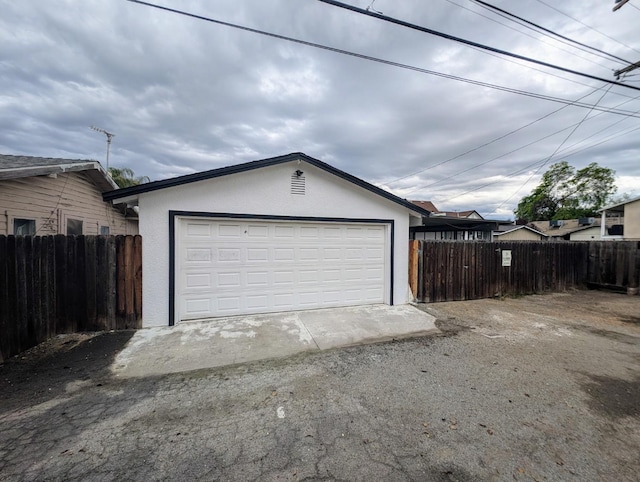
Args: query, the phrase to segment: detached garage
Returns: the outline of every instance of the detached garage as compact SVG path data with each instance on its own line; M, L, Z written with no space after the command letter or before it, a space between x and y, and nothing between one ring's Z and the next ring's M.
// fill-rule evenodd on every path
M139 206L139 227L143 242L143 326L165 326L185 321L226 316L372 304L403 304L408 301L407 252L409 225L418 225L427 212L407 201L305 154L295 153L284 156L261 160L117 190L104 194L105 200Z

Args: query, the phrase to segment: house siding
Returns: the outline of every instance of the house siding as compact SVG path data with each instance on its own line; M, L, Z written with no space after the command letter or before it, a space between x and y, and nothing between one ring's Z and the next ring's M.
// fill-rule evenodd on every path
M582 230L570 234L570 241L592 241L596 240L601 241L601 230L600 226L594 226L587 229Z
M137 223L129 221L118 209L102 200L102 193L85 173L79 172L70 172L53 177L45 176L37 176L4 180L0 181L0 234L13 234L13 222L14 218L34 219L36 223L36 235L66 234L66 219L83 220L83 235L100 235L100 226L109 226L109 234L137 234Z
M640 199L625 205L624 209L624 240L640 240Z
M541 241L545 239L541 236L526 229L518 229L513 231L502 234L498 236L494 236L494 241Z

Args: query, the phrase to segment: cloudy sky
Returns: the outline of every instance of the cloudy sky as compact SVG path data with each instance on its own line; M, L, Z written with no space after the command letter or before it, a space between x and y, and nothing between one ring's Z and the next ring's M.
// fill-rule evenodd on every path
M110 166L129 168L154 180L300 151L410 199L432 200L441 210L475 209L491 218L509 218L519 199L529 193L551 163L565 160L580 169L593 161L616 170L619 192L640 196L640 90L617 86L496 55L312 0L158 0L158 4L199 15L432 71L560 99L624 111L622 115L511 93L352 57L247 32L121 0L0 0L0 153L105 160L106 136L87 128L92 124L114 133ZM556 41L496 15L471 0L376 0L371 8L395 18L606 79L626 64L607 55L598 56ZM488 0L507 11L630 62L640 61L640 0L632 0L614 14L612 0L518 0ZM622 80L640 89L640 68ZM372 0L344 0L365 9Z

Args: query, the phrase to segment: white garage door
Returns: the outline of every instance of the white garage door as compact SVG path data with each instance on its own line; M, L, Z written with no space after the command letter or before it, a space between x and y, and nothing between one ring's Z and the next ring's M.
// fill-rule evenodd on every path
M386 225L358 224L225 220L182 218L178 224L176 258L176 299L179 320L186 320L238 314L262 313L328 307L384 303L386 263L388 257Z

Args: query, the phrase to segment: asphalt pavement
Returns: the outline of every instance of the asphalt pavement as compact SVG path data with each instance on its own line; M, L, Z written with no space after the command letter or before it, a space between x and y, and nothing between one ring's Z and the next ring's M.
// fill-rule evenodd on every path
M61 336L0 367L0 480L173 480L272 481L330 480L439 481L514 480L636 481L640 471L640 322L639 297L595 292L578 293L431 305L422 307L436 317L440 334L320 351L309 351L286 357L165 375L119 378L110 371L119 354L131 342L133 333L123 332Z

